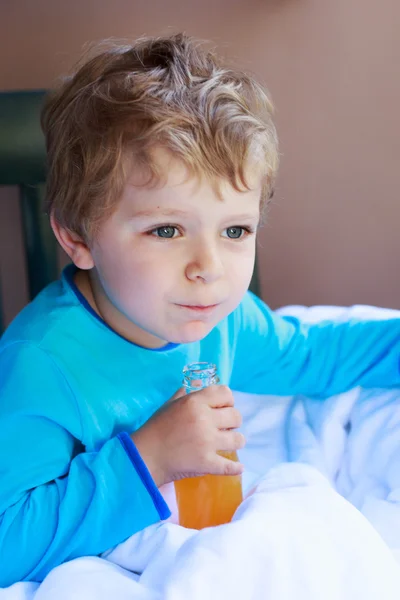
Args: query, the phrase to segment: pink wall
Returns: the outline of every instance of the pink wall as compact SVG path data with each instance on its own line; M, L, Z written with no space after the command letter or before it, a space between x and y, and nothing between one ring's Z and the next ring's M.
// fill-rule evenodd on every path
M400 21L400 4L395 0L263 0L204 0L200 3L187 0L113 0L108 2L95 0L34 0L13 0L0 6L0 89L34 88L47 87L77 59L85 42L106 37L132 37L183 30L190 34L211 40L221 52L246 69L250 69L269 87L277 108L276 117L281 142L282 166L270 219L260 237L260 261L263 298L273 306L290 303L367 303L400 308L400 279L398 275L400 204L397 198L400 145L398 131L400 40L397 25ZM8 320L26 300L23 261L19 245L18 216L14 190L3 188L0 192L0 267Z

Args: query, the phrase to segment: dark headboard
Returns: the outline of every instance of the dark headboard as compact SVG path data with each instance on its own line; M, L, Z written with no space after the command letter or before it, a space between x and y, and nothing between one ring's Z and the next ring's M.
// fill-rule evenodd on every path
M57 252L56 243L47 218L44 214L43 203L45 176L45 148L44 139L40 126L40 112L45 93L42 89L37 91L16 91L0 93L0 185L13 185L19 187L19 201L21 205L22 227L28 278L29 294L31 299L48 283L57 277Z

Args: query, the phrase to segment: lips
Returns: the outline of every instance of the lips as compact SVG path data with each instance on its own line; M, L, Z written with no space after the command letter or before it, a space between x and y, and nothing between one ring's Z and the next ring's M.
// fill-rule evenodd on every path
M178 306L190 312L195 312L205 314L211 312L215 309L217 308L218 304L208 305L190 305L178 304Z
M216 306L217 306L217 304L213 304L211 305L181 305L179 306L183 306L187 308L200 309L207 309L212 308Z

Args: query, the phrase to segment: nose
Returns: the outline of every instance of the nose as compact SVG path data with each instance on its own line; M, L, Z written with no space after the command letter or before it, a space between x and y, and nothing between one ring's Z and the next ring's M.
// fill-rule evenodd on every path
M197 245L193 254L190 258L186 266L186 277L192 281L199 281L207 283L211 283L221 278L224 272L223 263L217 245L205 241Z

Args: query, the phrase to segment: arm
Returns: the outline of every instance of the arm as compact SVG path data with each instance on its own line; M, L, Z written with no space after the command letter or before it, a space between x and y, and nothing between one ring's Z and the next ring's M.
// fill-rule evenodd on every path
M84 452L82 425L73 395L63 375L49 357L36 347L19 344L14 344L0 353L0 588L21 580L42 580L51 568L67 560L84 555L97 555L147 526L169 516L169 511L129 436L125 433L112 438L94 452Z
M326 397L343 392L356 386L370 387L394 387L400 385L400 318L389 318L385 320L352 320L344 322L325 321L314 324L306 324L293 317L281 317L275 314L260 300L250 293L245 298L237 313L235 325L238 329L235 357L230 385L234 390L255 393L286 395L302 394L312 396Z

